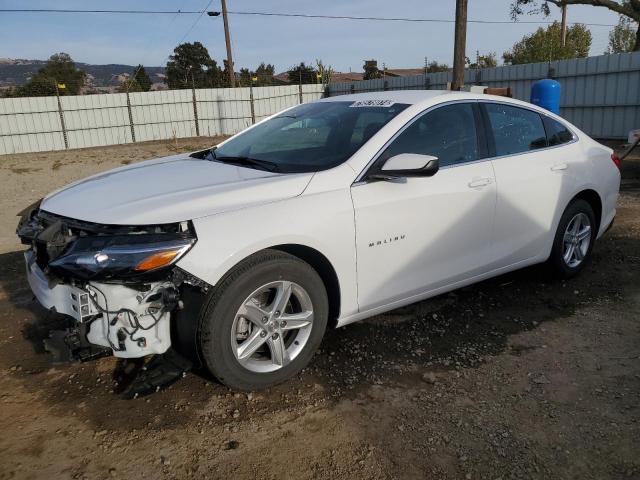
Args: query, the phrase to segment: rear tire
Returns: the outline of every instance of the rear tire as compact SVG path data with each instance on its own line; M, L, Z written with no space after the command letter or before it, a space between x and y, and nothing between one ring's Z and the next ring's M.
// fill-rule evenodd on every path
M590 204L582 199L575 199L569 205L561 217L555 237L551 254L548 262L555 274L561 278L570 278L578 274L590 260L593 247L597 233L597 225L594 212Z
M328 299L325 287L319 275L309 264L294 256L275 250L265 250L245 260L231 271L210 295L200 320L199 339L200 350L206 367L220 382L233 389L242 390L262 389L283 382L297 373L308 364L321 342L326 328L328 317Z

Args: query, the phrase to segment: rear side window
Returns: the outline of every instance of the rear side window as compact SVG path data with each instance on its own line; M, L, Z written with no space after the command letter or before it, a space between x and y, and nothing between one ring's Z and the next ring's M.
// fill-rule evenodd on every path
M441 167L479 160L478 141L472 104L453 104L437 108L425 114L410 125L393 141L381 156L382 161L399 154L409 153L438 156Z
M495 141L496 156L510 155L539 149L547 146L546 134L541 116L535 112L525 109L502 104L487 103L485 106Z
M564 144L573 141L573 135L564 125L559 122L555 120L545 116L544 119L544 125L546 130L548 141L549 146L555 146Z

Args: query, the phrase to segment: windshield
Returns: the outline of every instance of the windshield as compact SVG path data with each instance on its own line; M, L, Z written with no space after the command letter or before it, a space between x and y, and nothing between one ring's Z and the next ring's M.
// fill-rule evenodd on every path
M251 167L286 173L319 171L331 168L344 162L389 121L409 105L385 101L336 101L304 104L293 108L237 136L213 151L209 159Z

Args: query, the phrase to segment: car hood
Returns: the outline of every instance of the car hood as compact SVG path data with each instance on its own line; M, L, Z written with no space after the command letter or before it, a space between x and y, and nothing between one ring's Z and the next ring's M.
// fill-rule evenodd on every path
M41 204L42 210L59 215L96 223L120 225L144 225L177 222L224 212L249 206L281 200L300 195L314 174L281 174L193 158L185 154L147 161L101 173L71 184L48 195Z

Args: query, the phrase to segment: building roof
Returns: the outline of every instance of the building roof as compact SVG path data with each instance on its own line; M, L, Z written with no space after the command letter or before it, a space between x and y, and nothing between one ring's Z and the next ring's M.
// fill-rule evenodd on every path
M391 77L398 77L411 76L422 75L426 72L424 68L415 68L395 69L391 69L387 68L384 72L385 75Z
M331 77L331 83L349 82L354 81L359 81L363 80L363 76L364 76L363 72L334 72Z
M330 83L350 82L363 80L364 74L363 72L333 72ZM420 75L424 74L424 68L400 68L396 69L386 69L385 74L388 77L399 77ZM287 72L282 72L274 75L274 79L283 84L290 84Z

